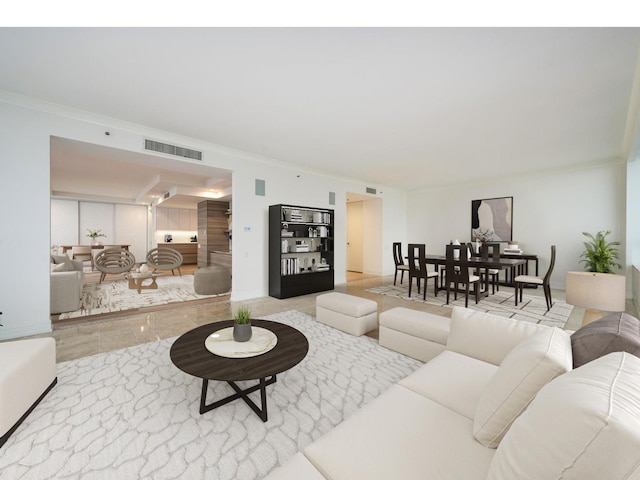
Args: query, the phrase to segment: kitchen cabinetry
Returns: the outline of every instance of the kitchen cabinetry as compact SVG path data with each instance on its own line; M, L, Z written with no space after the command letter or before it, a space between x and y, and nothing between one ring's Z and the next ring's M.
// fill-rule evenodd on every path
M168 243L159 243L158 246L160 248L164 247L168 247L173 249L181 253L183 257L183 265L197 264L197 250L198 244L194 242L190 243L176 243L170 242Z
M276 298L285 298L334 289L334 210L278 204L269 207L269 295Z
M197 210L173 208L166 208L158 207L156 210L156 230L177 231L197 231L198 225L197 214Z

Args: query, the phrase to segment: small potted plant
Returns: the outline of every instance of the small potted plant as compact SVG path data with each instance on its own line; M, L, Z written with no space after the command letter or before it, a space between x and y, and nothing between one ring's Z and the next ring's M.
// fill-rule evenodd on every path
M96 230L88 229L86 230L89 232L86 237L90 237L92 240L92 244L96 244L96 239L100 237L106 237L106 235L101 232L101 229Z
M240 306L235 312L233 316L234 323L233 334L234 340L238 342L244 342L249 341L252 335L251 324L251 312L249 308L245 306Z

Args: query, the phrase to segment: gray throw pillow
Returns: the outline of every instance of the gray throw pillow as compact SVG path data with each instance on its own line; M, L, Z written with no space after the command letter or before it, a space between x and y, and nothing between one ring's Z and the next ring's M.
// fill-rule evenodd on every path
M571 335L571 339L573 355L573 367L576 368L595 359L612 352L624 351L640 357L640 320L624 312L611 314L584 326Z
M64 267L62 271L74 271L75 269L71 260L67 255L52 255L51 258L52 259L52 263L57 264L64 264Z

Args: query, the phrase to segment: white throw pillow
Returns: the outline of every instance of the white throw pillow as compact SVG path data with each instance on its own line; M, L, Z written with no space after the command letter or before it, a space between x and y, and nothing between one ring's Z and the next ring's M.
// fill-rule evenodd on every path
M637 478L640 462L640 359L626 352L615 352L599 358L559 377L543 387L524 413L514 422L497 449L486 480L521 479L553 479L574 480L597 479L617 480Z
M526 408L541 388L554 378L572 369L571 339L568 333L558 328L554 327L545 329L520 343L506 356L495 374L484 389L476 408L473 431L474 437L481 443L490 448L496 448L513 422Z

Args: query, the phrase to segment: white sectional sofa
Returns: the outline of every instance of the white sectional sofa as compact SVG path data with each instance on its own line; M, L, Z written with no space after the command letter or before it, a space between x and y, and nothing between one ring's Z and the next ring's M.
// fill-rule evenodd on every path
M531 324L454 307L445 349L412 374L399 382L351 417L295 455L291 460L268 476L268 480L297 479L367 480L412 479L444 480L461 479L519 480L572 479L640 479L640 359L624 352L612 353L573 370L570 334L560 329Z

